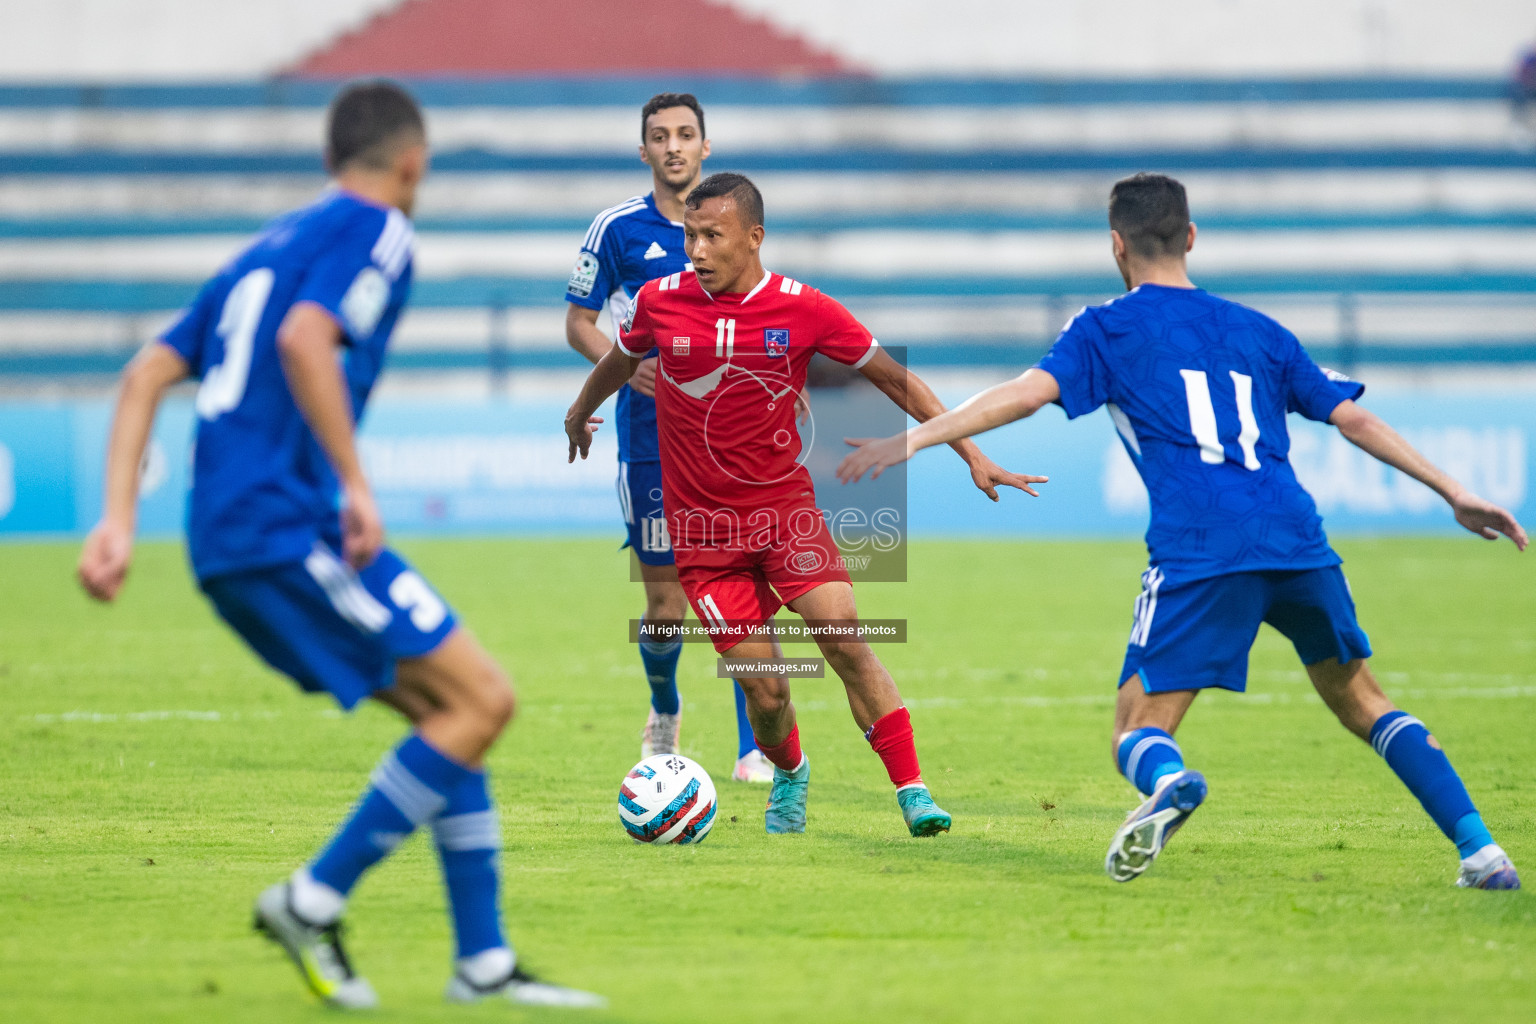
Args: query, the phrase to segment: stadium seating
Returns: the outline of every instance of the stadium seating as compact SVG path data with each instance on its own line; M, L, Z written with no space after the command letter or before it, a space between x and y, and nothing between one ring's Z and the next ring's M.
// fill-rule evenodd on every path
M767 194L769 266L822 286L845 300L889 344L906 344L917 365L1028 365L1076 307L1118 291L1105 233L1103 203L1114 178L1141 169L1173 172L1187 182L1201 236L1191 267L1201 284L1274 311L1324 360L1342 364L1536 361L1536 157L1493 80L1353 78L1310 81L1131 81L845 80L817 82L599 80L436 82L421 86L436 149L434 175L421 200L415 306L400 332L395 365L405 369L510 370L579 366L562 341L563 285L581 236L595 212L647 188L647 173L635 157L638 105L654 91L688 85L705 101L715 153L706 169L752 173ZM323 183L317 144L329 83L285 81L246 85L0 87L0 375L60 378L114 371L265 218L312 195Z

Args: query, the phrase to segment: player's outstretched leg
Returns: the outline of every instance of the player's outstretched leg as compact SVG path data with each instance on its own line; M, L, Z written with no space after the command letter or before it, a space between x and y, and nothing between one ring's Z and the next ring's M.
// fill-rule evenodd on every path
M952 817L935 803L921 775L910 716L888 671L864 640L821 637L817 642L828 663L843 681L855 721L883 763L896 790L897 801L911 836L924 838L951 829ZM857 623L857 611L851 584L839 581L823 583L793 600L790 607L809 622Z
M646 596L646 609L641 623L657 631L651 635L643 633L639 651L651 693L650 705L642 736L641 759L658 754L679 752L681 702L676 680L677 666L684 645L674 630L681 626L688 605L672 563L654 564L637 561Z
M1146 871L1174 834L1206 798L1207 786L1202 773L1185 768L1181 750L1172 734L1197 691L1179 691L1149 695L1131 680L1121 686L1117 706L1114 754L1120 773L1148 798L1131 811L1112 839L1105 861L1105 872L1116 882L1127 882Z
M255 927L284 948L311 989L324 1000L343 1009L369 1008L378 1002L368 982L356 973L342 945L340 921L349 895L363 873L390 853L420 825L431 822L446 803L448 795L469 776L471 771L432 745L418 731L382 758L357 806L320 855L309 865L299 868L290 879L263 892L255 908Z
M1462 860L1456 882L1457 886L1485 889L1520 889L1520 880L1512 862L1494 840L1442 748L1420 720L1394 708L1377 683L1366 662L1359 658L1342 664L1333 659L1306 666L1317 691L1346 728L1371 744L1419 801L1444 834L1457 846Z
M754 732L756 745L774 766L772 784L765 810L765 830L772 834L805 832L809 774L809 762L802 750L788 682L783 676L767 676L743 670L736 678L744 693L747 712ZM769 641L765 632L759 631L721 654L728 661L764 662L775 659L777 646Z
M605 1005L599 996L538 981L519 968L516 954L504 936L499 906L501 832L487 774L483 766L484 757L511 719L514 707L510 683L492 658L466 631L458 630L428 656L399 662L394 697L390 702L417 720L419 729L461 758L465 770L443 797L442 805L431 823L445 883L456 942L455 968L444 995L453 1002L472 1002L496 997L534 1005L590 1007Z
M364 873L394 850L416 827L435 821L459 789L484 778L477 766L513 714L513 695L504 676L463 629L456 628L429 655L399 661L396 686L374 695L410 718L416 731L382 759L351 815L316 859L261 895L256 908L256 927L284 947L311 988L326 1001L346 1009L375 1005L372 989L355 971L341 944L339 923L349 894Z

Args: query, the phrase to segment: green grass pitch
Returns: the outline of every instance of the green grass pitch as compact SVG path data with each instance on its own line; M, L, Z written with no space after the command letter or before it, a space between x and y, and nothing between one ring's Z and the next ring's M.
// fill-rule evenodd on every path
M459 541L401 545L518 678L523 712L491 759L506 839L504 908L511 933L530 969L608 994L612 1010L585 1019L644 1022L785 1021L1528 1021L1536 1002L1536 902L1531 894L1457 891L1454 850L1370 749L1344 732L1311 694L1289 648L1267 630L1253 655L1249 696L1203 696L1179 736L1212 796L1146 877L1118 886L1101 873L1105 844L1134 797L1109 760L1111 694L1144 555L1135 543L916 542L909 583L861 587L863 613L910 620L910 643L881 649L911 706L925 773L956 829L931 841L908 839L880 764L856 732L835 679L796 683L802 733L814 766L808 834L773 838L762 833L763 790L726 781L734 743L730 696L704 646L683 656L684 746L721 780L718 825L701 847L650 849L629 842L616 819L616 787L636 757L646 691L624 629L641 598L609 541ZM178 546L146 544L119 607L93 608L71 584L72 545L0 546L0 1017L12 1021L331 1021L276 950L249 932L251 899L321 844L401 727L378 708L345 718L261 667L212 616L190 583ZM1536 883L1536 599L1531 558L1500 545L1445 538L1341 543L1383 684L1442 739L1496 836ZM431 845L418 836L360 885L350 915L353 952L382 995L379 1022L573 1019L497 1005L450 1007L440 1001L452 951Z

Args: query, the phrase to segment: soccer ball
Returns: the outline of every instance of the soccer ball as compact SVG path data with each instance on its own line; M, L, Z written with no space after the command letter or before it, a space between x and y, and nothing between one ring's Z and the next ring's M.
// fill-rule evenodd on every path
M687 844L701 842L711 830L717 811L716 791L710 776L699 764L678 754L657 754L643 760L630 771L621 785L618 801L620 820L630 836L638 842Z

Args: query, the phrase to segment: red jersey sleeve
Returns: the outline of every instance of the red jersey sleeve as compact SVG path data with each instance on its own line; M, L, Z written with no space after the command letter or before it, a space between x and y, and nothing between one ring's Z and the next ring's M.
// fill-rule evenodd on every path
M879 344L867 329L840 303L826 295L817 292L815 314L818 327L815 350L838 362L858 368L873 358Z
M645 284L635 296L623 321L619 326L616 342L621 351L633 358L644 358L653 346L654 325L645 308L646 304L654 298L655 281Z

